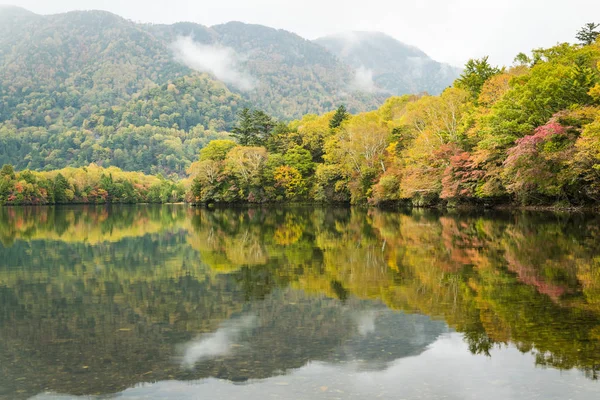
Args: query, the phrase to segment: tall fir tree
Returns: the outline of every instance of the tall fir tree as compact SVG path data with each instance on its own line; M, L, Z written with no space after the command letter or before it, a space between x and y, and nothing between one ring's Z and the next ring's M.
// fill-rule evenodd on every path
M254 125L254 121L252 113L248 107L244 107L238 114L238 122L237 126L233 128L232 132L234 137L238 139L238 142L242 145L246 146L250 144L255 129Z
M589 45L595 42L595 41L600 34L600 30L596 30L600 27L600 24L593 23L587 23L581 30L576 33L576 39L580 41L581 44L585 45Z
M338 127L342 124L344 120L348 119L350 115L347 111L345 106L344 105L340 105L332 118L329 125L331 129L339 128Z

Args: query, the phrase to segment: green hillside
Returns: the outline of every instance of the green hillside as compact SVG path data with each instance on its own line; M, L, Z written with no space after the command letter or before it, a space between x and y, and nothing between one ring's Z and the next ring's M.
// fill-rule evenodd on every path
M350 112L356 113L377 109L390 93L437 91L449 84L456 74L441 75L445 67L429 59L420 51L410 48L428 62L421 71L405 69L399 50L403 45L388 36L372 34L352 59L341 57L334 43L326 40L310 41L290 32L257 25L234 22L208 27L190 22L182 22L170 25L138 24L105 11L77 11L61 14L42 16L17 7L1 7L0 12L0 164L9 163L17 169L53 170L69 166L80 167L93 163L105 167L113 165L128 170L183 176L204 144L214 138L227 138L237 119L238 112L244 107L259 108L279 121L288 122L308 114L324 114L344 104ZM371 90L355 85L358 64L373 69L375 81L383 90Z

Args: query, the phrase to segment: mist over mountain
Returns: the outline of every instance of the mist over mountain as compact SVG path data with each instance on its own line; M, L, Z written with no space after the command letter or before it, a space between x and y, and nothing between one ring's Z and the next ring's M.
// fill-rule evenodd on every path
M321 46L292 33L263 26L236 22L231 22L208 28L194 23L181 23L170 26L150 27L165 40L176 44L179 59L189 67L197 71L210 72L225 82L230 81L230 88L238 91L252 104L280 118L297 118L304 114L326 112L345 102L351 110L365 110L374 108L383 101L385 96L375 96L357 91L351 91L350 84L353 78L353 69Z
M130 98L140 91L191 74L195 71L210 73L212 77L225 83L230 90L240 92L244 99L279 117L293 118L309 112L325 112L344 102L351 110L360 111L376 107L385 96L375 94L380 91L397 94L424 92L438 93L457 76L457 69L433 61L421 51L380 33L358 32L322 38L312 42L292 33L263 26L233 22L210 27L188 22L166 25L138 24L104 11L78 11L42 17L19 7L3 6L0 10L0 67L0 81L4 98L10 93L12 98L3 100L2 119L13 117L18 104L31 105L33 93L37 99L46 93L68 88L76 90L73 94L94 112L96 107L112 106ZM75 118L75 125L81 122L81 118ZM370 85L371 75L375 86Z
M0 81L3 105L1 120L13 119L19 124L41 126L41 120L60 121L75 127L99 109L121 104L143 90L198 72L204 72L227 84L229 90L240 92L246 101L280 118L296 118L308 112L326 112L343 102L352 110L359 111L376 107L384 99L359 93L349 93L354 71L321 46L289 32L256 25L233 22L208 28L194 23L180 23L172 25L137 24L107 12L99 11L79 11L47 16L40 16L15 7L2 8L0 34ZM69 98L72 104L62 104L61 98Z
M375 109L391 94L428 92L437 94L456 77L456 69L435 62L420 51L379 33L363 33L339 36L310 41L290 32L257 25L234 22L208 27L190 22L182 22L170 25L136 23L105 11L76 11L53 15L39 15L18 7L4 6L0 8L0 163L10 163L19 169L47 169L87 165L92 162L152 173L182 174L204 144L211 139L221 137L233 127L239 110L245 106L261 109L280 120L291 120L309 113L325 113L344 103L351 113ZM126 160L143 160L139 166Z
M372 81L373 88L387 91L391 94L398 95L425 92L432 94L438 94L451 84L461 74L461 69L435 61L418 48L405 44L383 33L377 32L349 32L315 39L315 42L337 55L341 60L356 69L357 85L362 88L366 85L364 76L368 74Z

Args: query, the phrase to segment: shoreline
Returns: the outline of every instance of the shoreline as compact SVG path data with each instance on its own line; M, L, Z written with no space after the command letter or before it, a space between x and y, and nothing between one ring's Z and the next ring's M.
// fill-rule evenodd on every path
M229 208L233 209L248 208L258 208L272 206L295 207L312 207L316 206L323 207L357 208L362 209L376 209L384 211L421 210L456 211L520 211L543 212L586 213L600 212L600 205L578 206L559 206L545 205L529 206L509 204L502 204L490 206L486 205L460 205L451 207L440 205L423 206L408 204L369 205L363 204L354 205L347 203L296 202L277 203L275 202L253 203L211 203L207 204L201 203L174 202L164 203L152 203L144 202L142 203L72 203L50 204L1 204L0 208L27 207L67 207L74 206L79 207L84 206L101 207L124 206L187 206L191 208L212 209L222 209Z
M0 204L0 208L21 207L58 207L81 206L106 207L115 206L163 206L167 205L188 206L192 208L217 209L230 208L253 208L269 206L300 207L337 207L346 208L377 209L387 211L397 211L414 209L446 211L511 211L556 212L581 213L600 212L600 204L577 206L547 205L523 205L507 203L489 204L457 204L450 206L441 203L428 205L415 205L409 200L376 204L351 204L347 202L325 202L309 201L287 202L264 202L260 203L240 202L223 202L193 203L184 201L159 203L153 202L124 203L120 202L92 203L75 202L71 203L27 204Z

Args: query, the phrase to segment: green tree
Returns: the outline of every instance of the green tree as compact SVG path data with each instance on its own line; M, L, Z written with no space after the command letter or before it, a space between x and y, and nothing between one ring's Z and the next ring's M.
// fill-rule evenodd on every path
M286 165L294 168L301 173L303 177L309 176L314 170L314 164L312 160L312 156L309 151L299 146L296 146L291 148L285 153L284 158Z
M529 65L532 63L532 59L524 53L522 52L520 52L514 59L514 64L517 65Z
M238 114L238 122L236 126L232 129L233 136L238 139L239 143L244 146L248 145L252 142L252 138L255 133L252 113L248 107L244 107Z
M10 193L10 191L15 174L12 165L5 164L0 171L0 205L2 205L6 200Z
M228 152L237 145L234 141L228 140L213 140L205 147L200 151L200 156L199 160L203 161L207 160L220 161L225 159Z
M347 111L345 106L341 104L338 108L330 121L329 127L332 129L338 128L342 123L350 117L350 115Z
M54 195L54 199L55 203L63 204L68 202L69 198L67 194L67 190L69 190L69 184L65 177L60 173L58 173L55 178L53 183Z
M194 178L191 185L190 192L192 196L191 203L194 204L198 203L198 202L202 201L202 185L201 181L197 178Z
M4 164L1 170L0 171L0 176L4 177L8 177L10 179L14 179L15 177L14 167L12 165L8 164Z
M477 99L485 82L490 78L495 75L502 73L502 69L490 65L488 61L488 56L481 59L471 59L466 63L464 72L456 81L455 86L462 88L470 92L474 100Z
M242 109L238 115L238 122L237 126L233 128L232 132L242 146L261 146L265 145L276 125L276 121L270 116L263 111L259 110L252 111L247 107Z
M252 114L252 120L254 128L254 135L253 139L250 143L250 145L259 146L264 146L269 139L277 123L273 118L263 111L259 110L254 110Z
M595 42L596 38L600 35L600 31L596 30L600 27L600 25L592 22L586 24L578 31L576 35L576 39L580 41L581 44L585 45L589 45Z

